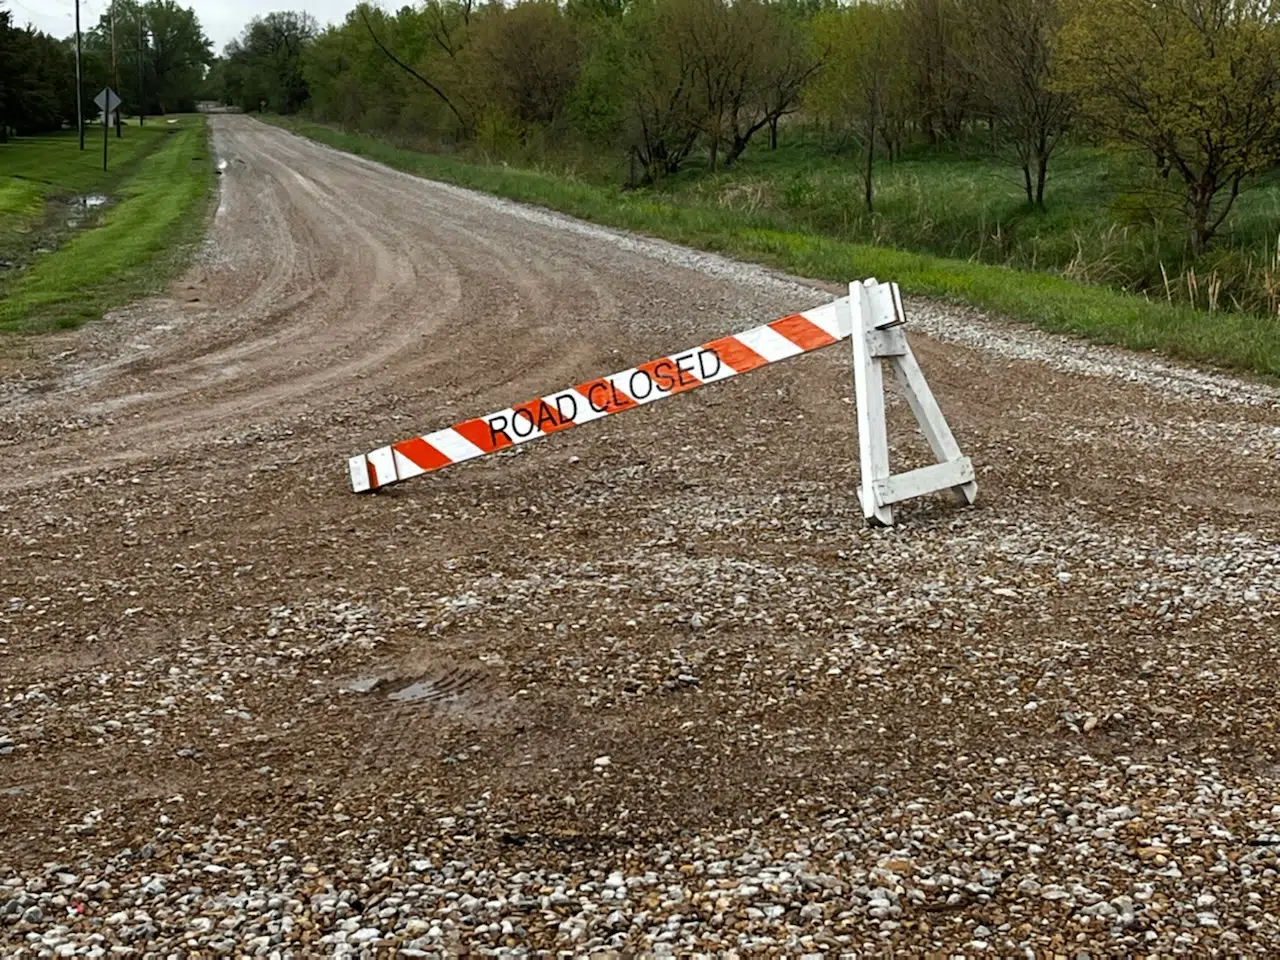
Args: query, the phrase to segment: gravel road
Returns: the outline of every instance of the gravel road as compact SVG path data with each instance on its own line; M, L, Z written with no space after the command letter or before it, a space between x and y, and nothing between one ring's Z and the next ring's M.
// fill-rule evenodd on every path
M909 301L911 342L979 478L979 503L965 510L940 495L900 507L895 529L867 530L860 518L848 355L840 346L364 497L348 493L345 457L824 302L833 289L409 177L238 116L211 117L223 174L221 202L199 261L172 290L77 332L5 345L0 364L0 952L7 956L865 955L944 953L1043 956L1280 954L1280 393L1274 387L1046 336L939 304ZM897 393L888 408L897 464L920 465L926 452Z

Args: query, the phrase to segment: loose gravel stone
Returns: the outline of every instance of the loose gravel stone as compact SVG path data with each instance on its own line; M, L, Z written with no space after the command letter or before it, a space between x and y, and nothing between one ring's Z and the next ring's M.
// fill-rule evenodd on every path
M198 263L176 290L0 364L0 660L0 952L7 956L993 956L1280 955L1280 785L1274 760L1280 668L1280 394L1274 386L1057 338L945 304L910 301L908 335L979 478L979 503L962 510L941 496L902 505L895 528L868 530L861 519L847 353L834 348L362 498L344 490L348 456L827 300L832 288L396 174L239 117L214 118L214 148L228 162L220 210ZM926 460L904 400L888 393L894 462L908 468Z

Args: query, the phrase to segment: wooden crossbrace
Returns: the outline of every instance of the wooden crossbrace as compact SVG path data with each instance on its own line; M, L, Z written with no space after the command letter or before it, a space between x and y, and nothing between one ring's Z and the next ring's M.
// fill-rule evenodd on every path
M892 525L894 502L950 488L962 504L973 504L977 491L972 463L961 451L903 333L905 314L897 283L878 283L874 278L850 285L850 297L839 302L850 314L861 471L859 496L865 519L873 525ZM938 463L894 476L890 470L882 364L888 362Z

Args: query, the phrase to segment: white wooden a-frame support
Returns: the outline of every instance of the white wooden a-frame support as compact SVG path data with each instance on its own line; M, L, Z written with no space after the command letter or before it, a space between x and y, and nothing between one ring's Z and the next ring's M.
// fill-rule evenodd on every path
M977 490L971 460L962 454L910 348L903 331L904 315L898 284L870 280L851 284L849 300L841 302L840 309L851 311L852 344L861 469L860 500L865 518L872 525L892 525L893 504L913 497L950 488L962 504L973 504ZM889 361L938 463L895 475L890 472L881 360Z

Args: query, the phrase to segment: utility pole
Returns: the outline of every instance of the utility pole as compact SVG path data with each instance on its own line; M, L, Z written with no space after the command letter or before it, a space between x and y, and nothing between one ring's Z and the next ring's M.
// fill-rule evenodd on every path
M121 89L116 32L116 9L115 0L112 0L110 8L111 39L112 47L112 60L114 80L114 88L117 92ZM121 112L117 108L116 115L116 134L119 139L122 134L122 119Z
M137 68L138 76L138 92L139 98L138 109L139 127L144 125L145 106L144 69L143 63L144 55L144 34L142 20L142 9L140 3L134 7L137 20L138 34Z
M79 137L79 147L82 152L85 148L85 132L83 116L82 97L81 52L80 3L76 0L75 5L76 60L75 64L76 70L76 91L77 121Z

